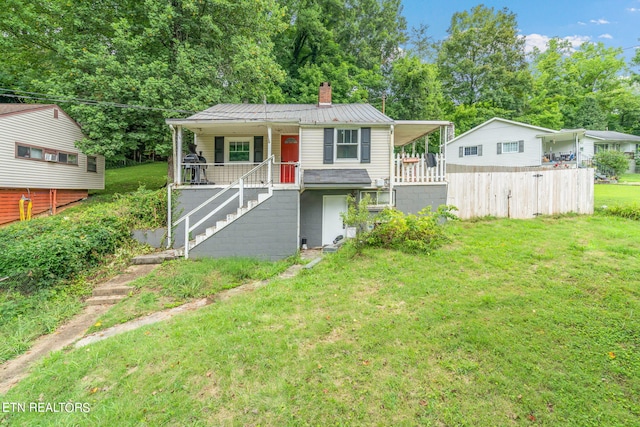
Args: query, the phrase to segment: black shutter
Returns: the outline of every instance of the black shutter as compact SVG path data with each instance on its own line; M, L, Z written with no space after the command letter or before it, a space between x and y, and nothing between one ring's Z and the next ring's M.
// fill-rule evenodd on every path
M371 128L361 128L361 163L371 163Z
M460 146L462 147L459 147L459 157L464 157L464 147Z
M215 140L214 147L214 162L217 163L224 163L224 137L220 136L216 136L214 142Z
M477 154L478 156L482 156L482 145L478 145L477 148Z
M518 140L519 146L519 151L520 153L524 152L524 140L520 140L519 142Z
M502 154L502 143L497 143L497 153L498 155Z
M264 160L263 155L263 145L264 137L262 136L254 136L254 157L253 162L256 163L260 163Z
M323 164L333 164L334 152L334 128L324 128L324 157Z

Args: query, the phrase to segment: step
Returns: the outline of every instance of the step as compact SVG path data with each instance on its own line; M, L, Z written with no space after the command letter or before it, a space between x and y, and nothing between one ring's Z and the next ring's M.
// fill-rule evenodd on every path
M256 200L249 200L247 204L247 208L248 210L253 208L254 207L258 205L258 201Z
M248 211L248 208L246 207L241 207L237 209L236 213L236 217L240 217L241 216Z
M216 222L215 228L219 230L227 225L227 221L225 220L220 220Z
M195 245L197 245L201 243L207 239L207 235L205 234L198 234L200 235L196 235L195 240Z
M235 220L236 216L236 214L232 213L231 214L227 214L226 219L227 223L229 223Z
M117 295L126 296L135 289L130 286L106 286L104 287L95 288L92 293L92 297L105 296L113 296Z
M258 203L261 203L268 199L271 195L268 193L259 193L258 196Z
M177 258L177 253L173 250L157 253L147 254L134 257L130 262L135 265L150 264L160 264L165 261L173 260Z
M205 231L205 235L208 237L212 235L216 232L216 227L208 227Z
M111 295L109 296L95 296L87 299L85 302L88 305L112 305L117 303L127 297L123 295Z

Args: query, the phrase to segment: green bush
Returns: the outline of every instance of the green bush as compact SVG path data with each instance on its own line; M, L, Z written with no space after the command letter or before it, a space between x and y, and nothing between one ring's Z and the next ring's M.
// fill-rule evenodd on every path
M628 157L624 153L616 151L601 151L596 153L593 160L596 165L600 168L604 168L609 169L613 172L616 177L623 173L629 168L629 164Z
M635 220L640 220L640 204L636 203L630 203L632 204L618 205L606 208L606 212L610 215L612 215Z
M148 190L143 186L134 192L122 195L116 194L114 199L118 202L128 226L131 229L155 228L165 226L167 221L167 193L166 189L154 190Z
M97 265L105 254L113 253L120 243L129 238L130 233L123 220L114 214L100 216L90 212L72 218L61 216L35 219L31 221L15 224L0 230L0 251L3 255L0 259L0 277L8 277L8 279L0 283L3 288L12 288L27 292L50 287L72 278L84 269Z
M406 215L395 209L388 208L382 211L375 219L375 226L366 239L368 246L397 249L410 253L429 253L449 240L444 232L443 222L449 219L457 218L450 212L456 208L450 206L442 205L435 212L431 212L431 207L427 206L416 215L410 214Z

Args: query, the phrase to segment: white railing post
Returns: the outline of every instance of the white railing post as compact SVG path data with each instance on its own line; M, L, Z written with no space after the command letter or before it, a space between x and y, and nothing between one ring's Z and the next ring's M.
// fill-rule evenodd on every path
M244 204L244 180L245 179L241 178L239 180L239 207L242 208Z
M270 159L268 163L268 168L267 175L268 183L270 184L273 182L272 177L272 169L273 159L271 156Z
M189 217L188 215L185 219L185 228L184 249L184 253L185 259L188 259L189 253L189 244L190 246L189 237L189 232L190 224Z
M166 249L169 249L171 245L172 223L172 198L171 200L172 193L171 189L172 185L170 182L167 186L167 204L168 208L167 215L167 242Z

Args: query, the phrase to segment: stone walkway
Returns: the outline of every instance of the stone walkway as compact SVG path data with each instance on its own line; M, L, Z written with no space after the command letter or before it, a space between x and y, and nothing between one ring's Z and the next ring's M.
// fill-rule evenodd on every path
M28 375L28 370L33 363L46 356L51 352L60 350L75 343L76 349L125 332L137 329L143 326L167 320L183 312L196 310L206 306L216 301L224 301L237 295L253 291L268 284L272 279L246 284L220 292L210 299L199 299L171 309L161 311L85 336L87 330L96 322L98 318L110 309L111 305L101 305L85 306L84 311L62 326L52 334L42 336L36 341L30 350L19 356L0 365L0 394L3 395L23 378ZM127 279L133 280L137 277L148 274L155 266L143 265L132 265L126 271ZM290 278L295 276L304 266L297 264L291 266L277 277L282 278ZM308 250L301 254L301 258L312 260L313 265L318 263L314 260L320 258L323 253L319 250Z

